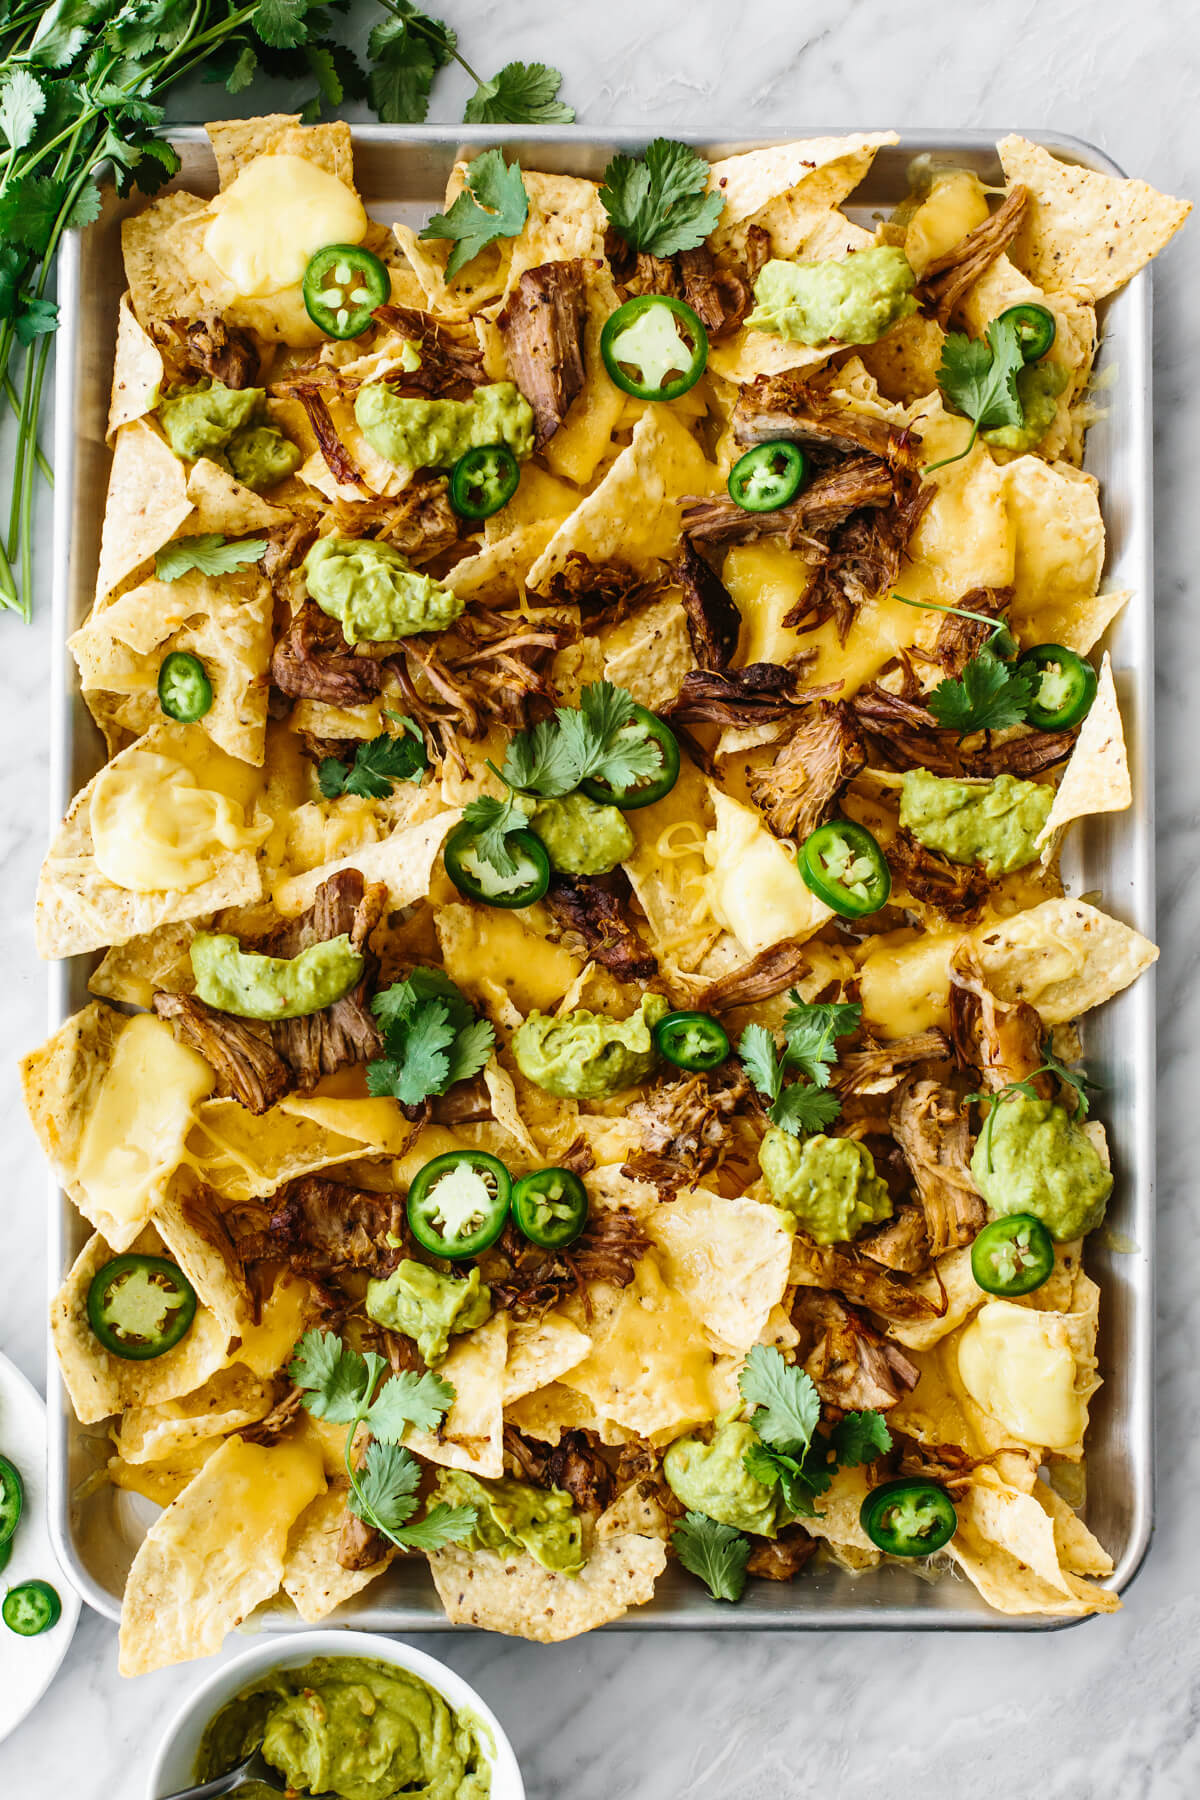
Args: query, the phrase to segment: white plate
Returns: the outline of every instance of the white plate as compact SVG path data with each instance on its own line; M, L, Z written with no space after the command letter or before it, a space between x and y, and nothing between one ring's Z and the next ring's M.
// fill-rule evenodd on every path
M52 1681L69 1648L79 1616L81 1599L62 1573L52 1547L47 1518L46 1469L46 1410L41 1397L9 1359L0 1353L0 1451L17 1467L24 1485L24 1503L9 1562L0 1574L0 1594L26 1580L39 1578L52 1584L61 1598L62 1614L56 1626L34 1638L22 1638L0 1623L0 1740L8 1736L32 1711Z

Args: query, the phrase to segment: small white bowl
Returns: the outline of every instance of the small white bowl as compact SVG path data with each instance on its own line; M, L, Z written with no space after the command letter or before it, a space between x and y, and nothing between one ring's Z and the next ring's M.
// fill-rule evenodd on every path
M372 1658L408 1670L441 1694L452 1708L469 1712L482 1724L480 1739L491 1768L491 1800L525 1800L525 1789L515 1754L496 1716L461 1675L429 1655L392 1637L344 1629L326 1629L263 1637L242 1654L221 1665L203 1681L174 1717L156 1754L146 1790L146 1800L161 1800L195 1782L194 1767L204 1730L221 1707L267 1670L300 1666L319 1656Z

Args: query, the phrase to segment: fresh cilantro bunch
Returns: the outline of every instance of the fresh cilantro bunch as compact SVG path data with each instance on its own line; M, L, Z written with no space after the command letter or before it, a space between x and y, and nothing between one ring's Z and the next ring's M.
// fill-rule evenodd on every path
M962 459L972 451L980 430L1024 426L1024 410L1015 380L1025 362L1017 322L1002 316L988 323L985 339L973 339L962 333L950 332L946 336L937 377L943 396L956 410L973 420L973 427L964 450L937 463L925 466L926 475Z
M1048 1035L1041 1047L1043 1063L1027 1077L1019 1081L1010 1082L995 1091L979 1091L966 1095L963 1101L964 1108L974 1102L988 1103L989 1110L982 1134L988 1171L992 1170L992 1136L1000 1105L1018 1095L1033 1100L1039 1098L1034 1082L1041 1074L1050 1074L1075 1097L1071 1118L1077 1123L1086 1117L1091 1109L1087 1089L1097 1090L1098 1086L1081 1066L1074 1069L1063 1063L1054 1053L1052 1040Z
M794 989L789 994L792 1004L784 1019L785 1045L781 1053L772 1032L760 1024L747 1025L738 1044L738 1054L759 1093L767 1100L769 1121L792 1136L818 1131L840 1117L841 1103L829 1090L832 1066L836 1061L835 1041L858 1030L862 1008L858 1003L806 1004ZM806 1079L789 1083L784 1080L788 1071L797 1071Z
M529 826L529 813L515 796L519 791L545 798L565 796L593 776L616 788L629 788L657 773L661 752L637 725L634 698L625 690L603 680L583 687L578 708L560 706L553 717L516 734L509 742L501 769L492 768L509 790L504 800L485 795L467 804L462 819L476 830L474 853L503 879L511 879L520 869L505 840Z
M464 186L447 212L434 215L418 235L424 240L450 240L454 244L445 271L451 280L463 266L494 240L516 236L524 227L528 214L528 195L523 182L519 162L506 163L502 151L495 149L482 152L469 165Z
M821 1404L813 1379L798 1365L789 1365L776 1347L753 1346L737 1379L742 1397L753 1409L750 1420L758 1441L747 1449L742 1460L746 1473L765 1486L779 1489L783 1510L793 1518L818 1516L814 1499L827 1491L838 1466L852 1467L872 1461L892 1448L891 1434L881 1413L869 1410L848 1412L828 1434L819 1431ZM736 1601L743 1593L751 1543L742 1532L690 1511L671 1539L682 1564L705 1581L714 1598Z
M617 154L608 164L599 193L613 229L631 249L663 258L700 246L719 220L724 204L721 194L706 192L711 166L689 147L676 141L659 138L650 143L640 160Z
M388 715L403 727L399 736L387 732L356 747L351 767L337 757L323 758L317 767L318 783L323 797L332 799L344 794L375 799L388 798L397 782L420 782L429 765L422 733L414 720L390 711Z
M490 1022L477 1016L456 985L440 970L417 966L407 978L374 995L372 1006L384 1039L385 1056L367 1063L367 1091L375 1097L392 1097L410 1107L445 1093L450 1087L475 1075L486 1065L494 1047L494 1031Z
M375 26L367 42L371 66L368 84L371 102L381 119L389 123L418 123L426 119L435 75L454 60L477 85L464 110L464 120L477 123L571 123L575 116L573 109L556 99L563 77L558 70L539 63L511 62L487 81L463 57L455 32L442 21L425 14L407 0L380 0L388 16Z
M247 539L231 542L221 533L208 533L172 540L155 553L155 573L158 580L170 583L193 571L213 577L229 574L261 560L268 547L266 539Z
M373 1352L362 1354L346 1346L337 1334L310 1329L300 1339L288 1369L307 1411L332 1423L347 1425L344 1459L350 1486L349 1511L401 1549L431 1551L467 1537L476 1523L475 1507L435 1504L420 1521L410 1523L415 1511L422 1464L399 1442L409 1427L431 1432L441 1421L455 1398L454 1386L431 1372L390 1374L385 1359ZM371 1435L362 1468L355 1468L354 1443L359 1426L365 1426Z

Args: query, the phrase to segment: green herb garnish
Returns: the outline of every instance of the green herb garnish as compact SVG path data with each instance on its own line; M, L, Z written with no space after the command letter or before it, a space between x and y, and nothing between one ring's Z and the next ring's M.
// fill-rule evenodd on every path
M393 1097L407 1106L444 1094L452 1085L476 1075L488 1063L495 1041L492 1023L476 1016L470 1004L448 977L440 970L418 967L409 976L374 995L371 1005L384 1039L385 1055L368 1063L366 1074L368 1092L374 1097Z
M454 246L447 263L446 276L451 279L479 252L497 239L516 236L524 227L528 214L528 198L518 162L507 164L500 149L485 150L469 164L464 187L446 213L434 215L419 234L422 239L452 240Z
M318 782L323 798L334 799L343 794L375 799L388 798L397 782L419 782L429 766L422 733L414 721L398 714L389 714L405 728L400 736L385 733L356 747L352 765L348 766L338 757L323 758L318 766Z
M268 547L267 539L246 539L232 542L220 533L206 533L170 541L155 553L155 575L161 581L170 583L193 571L209 576L227 575L262 559Z
M606 168L599 196L615 232L631 249L664 258L700 246L719 221L724 202L720 193L706 193L710 165L691 148L676 141L660 138L649 144L641 159L615 155Z
M981 430L1023 426L1024 410L1016 385L1016 376L1025 365L1019 331L1015 321L1003 316L988 323L985 339L973 339L962 333L950 332L946 336L937 377L942 394L951 405L974 422L965 448L955 455L924 467L926 476L969 455Z

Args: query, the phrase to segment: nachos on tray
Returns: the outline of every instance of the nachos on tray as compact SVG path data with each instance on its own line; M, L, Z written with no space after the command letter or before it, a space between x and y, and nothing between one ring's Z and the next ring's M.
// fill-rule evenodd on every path
M355 190L349 127L276 117L210 126L219 192L168 191L128 220L110 424L112 467L93 609L70 643L109 757L71 804L42 869L36 931L46 957L93 953L92 1001L23 1064L27 1105L57 1176L92 1231L53 1304L53 1336L73 1409L108 1445L101 1479L161 1507L131 1562L120 1645L128 1674L207 1653L264 1602L319 1620L405 1557L425 1557L449 1619L550 1641L646 1604L671 1559L733 1603L750 1580L796 1580L814 1555L856 1571L889 1557L958 1572L1001 1612L1073 1615L1114 1608L1107 1556L1064 1497L1084 1453L1101 1296L1083 1261L1113 1185L1075 1025L1145 970L1156 949L1116 916L1063 890L1058 849L1075 820L1132 804L1109 626L1132 595L1104 591L1105 534L1096 481L1081 469L1102 300L1169 241L1189 207L1007 138L994 188L966 169L914 166L909 200L871 233L841 211L892 134L806 141L707 162L663 140L592 181L520 168L492 150L453 171L444 208L420 231L370 220Z

